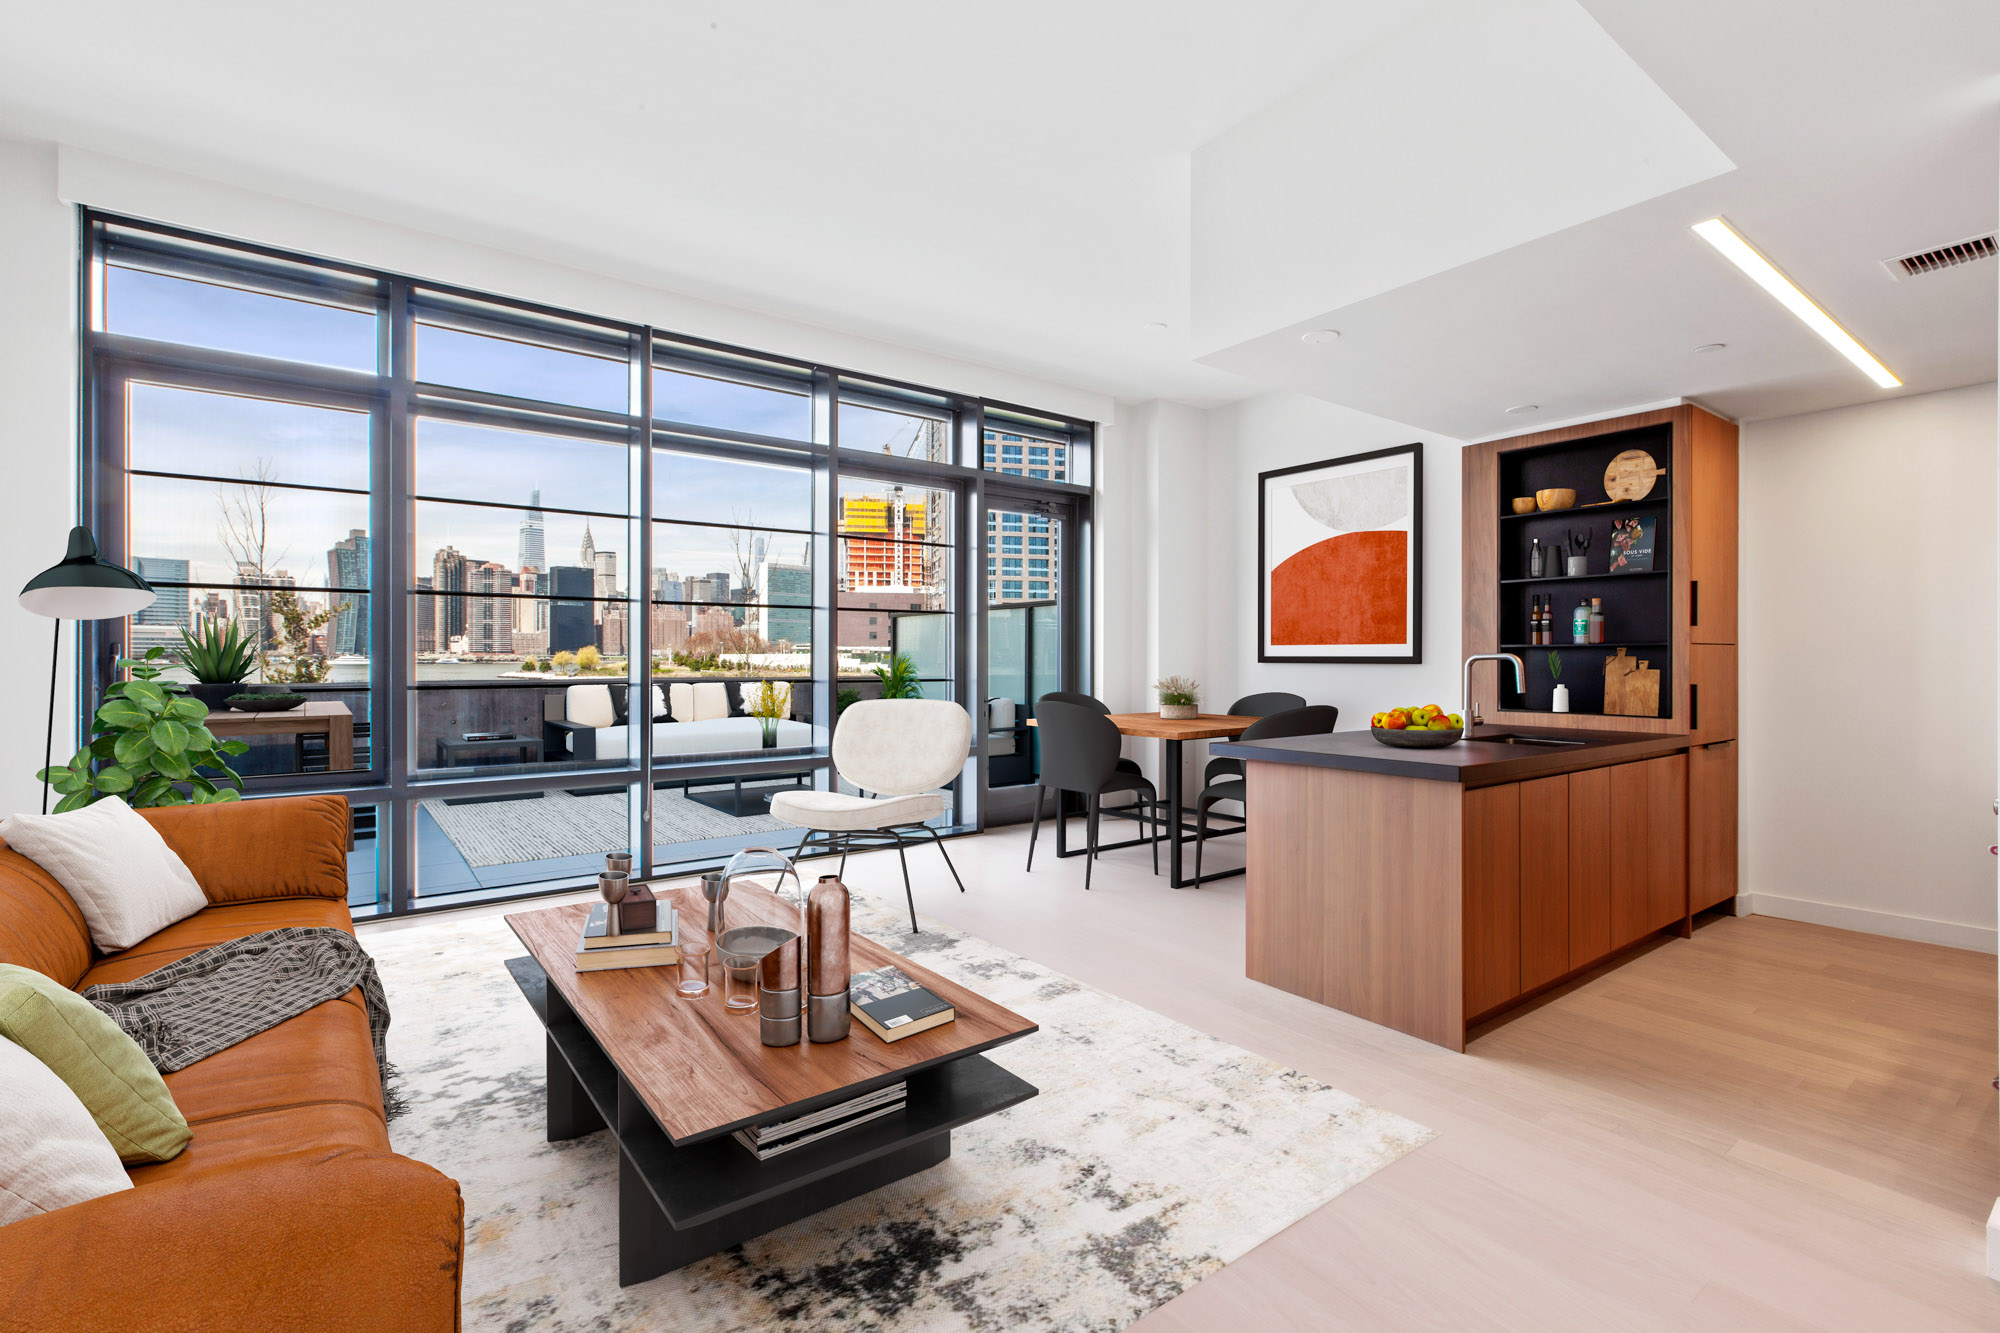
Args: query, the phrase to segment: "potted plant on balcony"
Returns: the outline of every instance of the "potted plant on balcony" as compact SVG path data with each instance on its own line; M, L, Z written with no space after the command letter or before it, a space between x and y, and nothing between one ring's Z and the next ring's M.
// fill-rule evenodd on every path
M194 678L194 683L186 687L187 693L211 711L225 710L228 696L243 692L243 684L256 661L255 650L244 639L239 626L233 621L220 621L203 616L195 634L181 628L182 647L173 655Z
M908 655L897 653L892 656L886 665L875 667L874 673L881 685L881 699L914 699L923 697L915 663Z
M1195 719L1198 715L1198 702L1199 686L1195 679L1177 676L1168 676L1156 682L1156 689L1160 703L1160 714L1163 719L1182 720Z
M776 681L764 679L750 693L746 712L759 720L763 748L773 748L776 744L778 724L788 711L789 699L789 688L781 689Z

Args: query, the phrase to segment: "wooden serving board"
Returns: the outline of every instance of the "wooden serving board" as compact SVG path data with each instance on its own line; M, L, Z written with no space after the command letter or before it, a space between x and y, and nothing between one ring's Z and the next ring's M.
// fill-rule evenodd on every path
M1608 715L1654 717L1659 715L1660 672L1656 669L1649 669L1647 661L1630 658L1622 647L1604 663L1604 713Z
M1616 456L1607 468L1604 481L1606 493L1612 501L1635 501L1645 498L1653 488L1656 477L1664 475L1665 469L1658 467L1654 458L1644 450L1627 450Z

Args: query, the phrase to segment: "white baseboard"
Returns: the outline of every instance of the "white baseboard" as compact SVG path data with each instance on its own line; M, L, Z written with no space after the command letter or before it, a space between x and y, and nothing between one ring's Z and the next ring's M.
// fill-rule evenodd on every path
M1764 915L1993 954L2000 953L2000 931L1991 928L1769 894L1745 892L1738 897L1738 913Z
M1986 1225L1986 1243L1987 1271L1990 1279L2000 1280L2000 1200L1997 1200Z

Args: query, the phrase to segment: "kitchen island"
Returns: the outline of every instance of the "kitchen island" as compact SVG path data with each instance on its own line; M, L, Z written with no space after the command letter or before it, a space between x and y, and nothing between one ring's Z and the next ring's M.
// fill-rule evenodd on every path
M1365 731L1213 745L1211 753L1245 761L1248 785L1246 967L1251 978L1462 1052L1469 1027L1665 931L1689 933L1687 736L1489 727L1476 737L1439 749L1391 749Z

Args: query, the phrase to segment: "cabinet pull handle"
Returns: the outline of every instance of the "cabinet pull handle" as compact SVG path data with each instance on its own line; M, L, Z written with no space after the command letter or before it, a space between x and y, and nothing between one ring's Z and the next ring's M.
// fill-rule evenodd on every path
M1698 683L1690 683L1689 688L1690 712L1690 732L1699 733L1698 693L1699 689Z
M1690 628L1699 626L1699 580L1690 580Z

